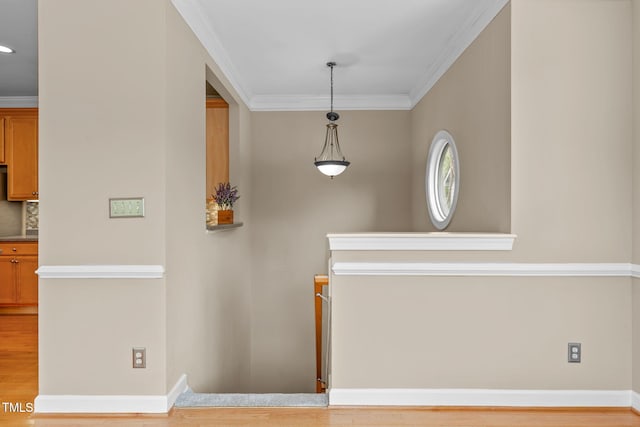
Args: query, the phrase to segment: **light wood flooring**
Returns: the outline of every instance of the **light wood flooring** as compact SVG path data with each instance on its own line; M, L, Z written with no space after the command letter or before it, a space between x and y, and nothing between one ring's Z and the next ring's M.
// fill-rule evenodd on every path
M254 426L258 427L277 426L372 426L481 427L593 427L597 426L614 427L640 426L640 417L627 409L581 410L574 409L560 410L527 409L519 410L497 409L439 408L304 408L289 409L283 408L243 408L175 409L168 415L131 415L97 416L85 415L65 416L37 415L5 412L3 402L22 403L23 407L37 396L37 315L6 315L0 317L0 426L61 426L70 427L93 426L167 427L180 426Z

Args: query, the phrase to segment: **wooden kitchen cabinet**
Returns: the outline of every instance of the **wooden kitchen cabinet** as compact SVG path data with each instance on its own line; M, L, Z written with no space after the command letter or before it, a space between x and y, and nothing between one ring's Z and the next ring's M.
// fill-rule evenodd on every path
M35 273L38 267L38 261L37 256L23 256L17 258L16 269L17 267L17 303L20 305L38 305L38 277Z
M23 109L0 109L0 116L4 126L3 133L4 139L5 159L8 175L7 199L11 201L30 200L38 199L38 111L34 108L27 108Z
M221 98L208 98L206 101L206 198L211 197L219 183L229 182L229 104Z
M12 260L10 257L6 257L0 256L0 305L11 304L11 305L16 303L16 289L14 277L14 272Z
M2 116L0 116L0 164L6 164L5 147L4 128L5 118Z
M35 272L38 266L37 246L37 242L0 242L0 275L0 306L10 307L15 306L36 306L38 302L38 278Z

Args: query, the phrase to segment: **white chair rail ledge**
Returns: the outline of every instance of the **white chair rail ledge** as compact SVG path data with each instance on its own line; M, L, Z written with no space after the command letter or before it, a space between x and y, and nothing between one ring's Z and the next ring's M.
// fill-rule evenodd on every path
M112 279L116 278L149 279L159 279L164 277L165 269L163 265L44 265L39 267L36 273L42 279Z
M404 233L360 233L328 234L329 246L330 251L456 251L512 251L516 235L503 233L461 233L441 232L419 233L406 232Z
M479 263L461 262L457 263L417 262L412 263L404 262L336 262L331 266L331 270L335 275L354 276L510 276L569 277L637 277L638 265L625 263Z

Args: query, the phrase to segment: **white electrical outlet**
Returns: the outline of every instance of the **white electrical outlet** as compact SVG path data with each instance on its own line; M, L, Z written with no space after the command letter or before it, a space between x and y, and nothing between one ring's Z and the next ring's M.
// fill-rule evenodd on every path
M581 361L581 344L579 343L569 343L568 346L568 362L571 363L580 363Z
M146 368L146 349L144 348L135 348L135 346L132 350L132 358L133 368Z
M109 198L109 206L110 218L123 218L144 217L144 198L140 197L134 198Z

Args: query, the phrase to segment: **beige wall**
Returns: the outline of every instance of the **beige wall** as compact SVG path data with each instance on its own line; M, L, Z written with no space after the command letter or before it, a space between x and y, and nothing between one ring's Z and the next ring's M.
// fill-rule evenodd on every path
M159 279L140 280L106 279L82 280L49 279L40 281L39 330L39 395L166 395L166 331L164 281ZM134 346L147 348L147 369L135 369L131 367L131 350ZM80 350L87 357L77 357Z
M227 89L230 85L219 77L221 73L174 7L167 2L166 66L167 78L167 117L174 118L166 121L167 149L166 194L167 236L167 388L171 388L182 374L187 374L190 388L198 392L239 392L248 390L250 374L250 271L245 267L250 263L249 242L251 223L247 218L251 196L249 183L250 169L248 155L250 120L248 111L234 92ZM246 222L244 227L228 232L207 234L204 230L205 184L205 78L230 102L230 157L231 181L240 187L242 197L236 207L237 220Z
M165 79L163 38L164 4L149 0L132 3L124 0L87 2L74 0L52 1L39 1L40 213L40 265L121 264L165 264L165 211L164 176L166 169L163 128L165 99L162 89ZM56 280L40 280L39 344L40 394L165 394L166 357L165 280ZM147 215L144 219L108 220L108 197L144 196ZM131 370L131 350L133 346L147 346L148 369ZM78 357L78 349L82 349L88 357Z
M436 231L429 219L426 203L424 178L428 152L434 135L441 129L447 129L454 137L460 158L460 192L456 211L447 231L469 231L510 232L510 18L510 6L507 5L416 106L411 113L412 141L412 221L414 231Z
M332 181L312 167L324 139L324 112L249 113L194 38L168 1L41 0L39 4L40 170L41 205L40 258L41 265L126 264L160 264L168 268L165 280L42 280L40 286L40 393L45 394L165 394L183 372L196 391L312 391L314 385L313 274L326 272L327 232L429 230L423 194L424 161L433 132L448 127L466 152L477 149L466 141L496 142L491 159L463 156L463 176L477 176L491 191L464 190L451 230L512 231L519 235L513 253L480 255L484 261L628 262L632 255L631 224L631 13L628 1L514 0L511 9L511 52L504 53L507 8L413 112L341 112L339 135L351 167ZM628 279L402 279L386 298L370 294L368 286L381 287L384 281L336 280L336 316L334 381L340 386L399 386L628 389L631 384L631 286ZM372 335L352 328L373 315L367 301L393 318L416 320L415 337L444 317L451 321L430 336L441 349L451 342L447 332L473 343L490 344L463 371L470 375L463 381L457 364L437 365L453 352L423 354L431 364L420 368L426 376L442 368L423 384L404 374L375 371L382 381L373 385L362 373L387 358L417 356L389 348L362 364L361 348L372 348ZM239 185L242 197L237 212L244 228L210 235L204 233L204 80L206 76L231 104L231 180ZM138 220L108 220L107 198L117 196L145 196L147 216ZM490 67L510 59L512 75L498 67L472 81L460 65L481 63L486 54ZM568 340L583 340L586 361L576 370L567 366L564 357ZM148 347L148 369L132 371L130 350L133 345ZM508 355L533 363L530 377L518 372ZM391 344L399 339L392 323L379 324ZM538 347L525 355L508 346L510 342ZM505 122L507 94L511 93L511 137ZM442 307L465 306L468 314L456 317ZM74 352L81 346L96 357L78 360ZM482 161L497 161L493 168L482 170ZM511 142L511 171L504 162ZM503 333L481 333L494 327ZM497 137L483 125L491 123ZM521 325L528 334L515 335ZM471 189L476 180L461 185Z
M632 380L631 338L632 312L632 290L630 278L598 278L360 277L332 276L333 323L332 387L411 388L483 388L629 390ZM627 263L631 258L632 197L631 124L631 13L629 1L517 0L511 1L511 231L518 235L513 251L485 253L418 252L406 253L334 253L335 259L356 261L423 262L442 260L453 262L528 262ZM583 343L583 363L571 366L566 360L567 342ZM420 173L413 173L413 183L418 182Z
M633 199L633 264L640 264L640 139L640 0L632 0L633 32L633 116ZM633 283L633 390L640 393L640 279L634 278Z
M640 265L640 216L637 214L640 210L640 0L632 0L633 34L632 44L633 48L633 80L632 84L633 88L633 114L632 118L633 126L633 181L632 185L633 191L633 212L636 213L633 218L633 262Z
M39 90L40 122L40 170L42 189L41 264L164 264L165 248L164 175L166 168L163 127L165 99L162 87L166 79L164 43L158 41L164 39L164 5L152 0L142 0L131 5L124 0L87 2L67 0L58 3L45 0L40 4L39 41L39 77L42 84ZM108 197L145 196L146 217L141 220L109 220L108 215Z
M582 390L628 390L630 386L630 314L629 286L627 278L603 280L599 278L419 277L358 277L334 276L332 288L333 313L332 344L332 388L422 388ZM583 361L580 365L567 363L567 342L582 342Z
M253 296L252 325L252 390L259 392L312 392L315 386L315 366L313 301L313 275L327 273L327 233L350 231L387 231L408 230L410 225L409 200L409 111L340 111L339 134L343 153L352 163L346 171L332 180L318 172L313 163L323 144L326 119L324 112L261 112L252 114L252 160L251 201Z
M514 255L532 261L565 262L628 262L631 256L631 68L631 11L629 1L575 0L517 0L512 2L512 187L512 231L518 235Z
M144 0L135 2L124 1L44 0L39 2L40 172L41 206L40 265L151 264L166 266L165 279L135 280L44 279L40 283L40 394L103 395L166 394L184 372L196 391L235 391L248 384L249 360L249 274L244 266L249 255L247 228L224 235L207 235L204 228L205 173L204 154L204 107L206 64L212 77L219 72L168 1ZM244 106L233 106L234 179L246 186L249 174L246 151L250 118ZM145 219L108 219L108 197L144 196ZM131 369L131 347L147 347L147 369ZM218 86L230 100L234 95Z

